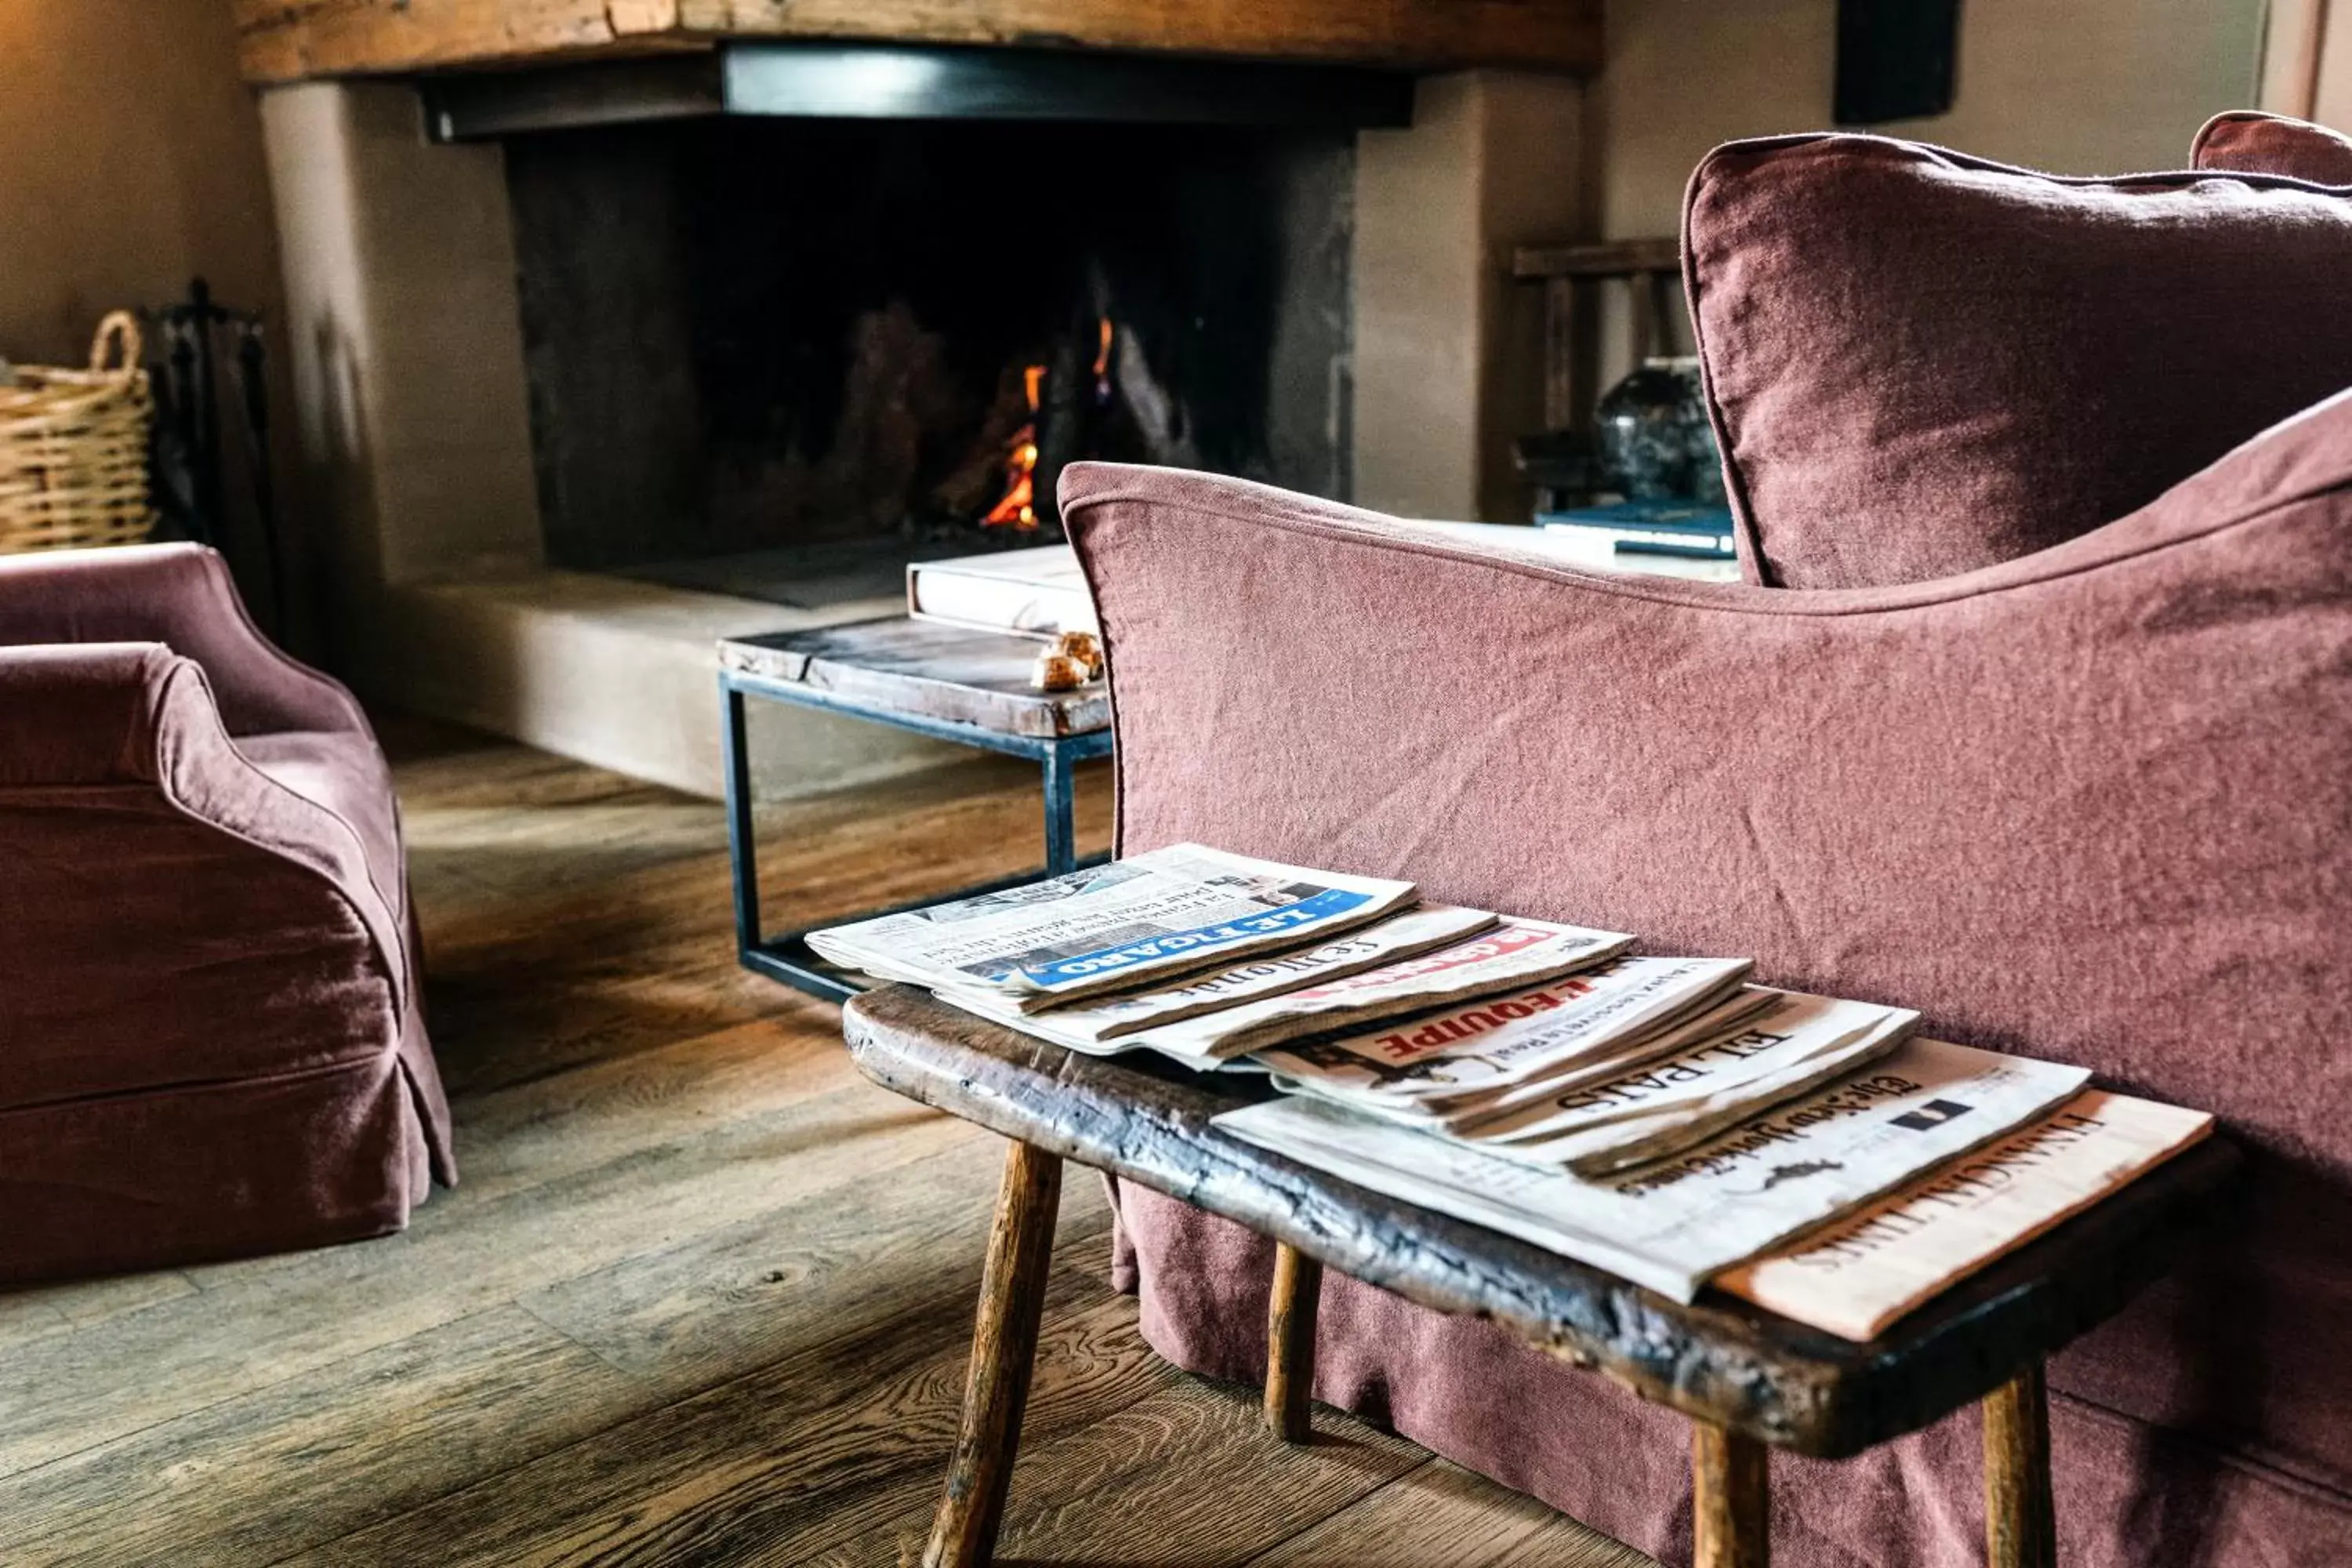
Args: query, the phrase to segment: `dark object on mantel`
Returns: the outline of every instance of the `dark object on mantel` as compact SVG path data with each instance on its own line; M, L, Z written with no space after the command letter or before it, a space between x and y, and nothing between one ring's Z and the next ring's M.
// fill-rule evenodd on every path
M1839 0L1834 118L1839 125L1859 126L1945 113L1954 106L1959 37L1960 0Z
M730 115L831 119L1050 121L1281 127L1396 128L1411 124L1413 78L1402 72L1352 67L1211 60L1039 49L851 44L724 44L706 54L513 71L427 77L421 83L428 134L438 142L463 142L560 129Z
M1699 488L1719 470L1696 359L1654 358L1644 360L1601 397L1595 410L1598 441L1606 477L1627 500L1639 502L1723 499L1718 480L1703 499Z
M1541 284L1544 291L1544 431L1518 437L1514 449L1519 471L1536 489L1538 512L1585 505L1611 490L1612 479L1594 424L1594 397L1600 384L1602 296L1611 285L1622 284L1626 291L1633 362L1637 370L1655 354L1672 352L1680 275L1680 240L1671 237L1524 247L1513 255L1513 278Z

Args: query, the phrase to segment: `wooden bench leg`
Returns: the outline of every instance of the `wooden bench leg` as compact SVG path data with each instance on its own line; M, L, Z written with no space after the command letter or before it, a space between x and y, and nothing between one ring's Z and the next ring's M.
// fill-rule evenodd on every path
M1981 1405L1985 1478L1988 1568L2054 1568L2056 1558L2045 1384L2042 1367L2038 1363L1983 1399Z
M1269 1428L1285 1442L1307 1443L1312 1435L1309 1404L1314 1381L1321 1265L1289 1246L1277 1243L1268 1322L1268 1359L1265 1392L1265 1412Z
M1047 1280L1062 1171L1060 1158L1016 1141L1008 1151L986 1258L958 1442L923 1562L924 1568L976 1568L990 1562L1002 1517L1034 1356Z
M1769 1489L1768 1449L1758 1439L1705 1422L1693 1423L1695 1528L1694 1568L1769 1568Z

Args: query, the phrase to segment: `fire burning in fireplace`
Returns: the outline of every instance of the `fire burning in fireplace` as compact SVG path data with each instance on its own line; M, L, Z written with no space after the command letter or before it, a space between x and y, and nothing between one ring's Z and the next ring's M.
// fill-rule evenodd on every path
M1030 364L1024 370L1023 378L1029 418L1011 437L1003 461L1005 487L1003 496L981 521L983 526L1034 530L1039 526L1035 507L1035 472L1040 456L1038 427L1044 385L1050 371L1045 364ZM1108 406L1113 395L1110 367L1116 331L1110 317L1103 315L1097 322L1098 349L1091 368L1094 398L1097 406Z
M981 521L984 526L1011 526L1029 531L1038 527L1034 508L1034 472L1039 456L1036 419L1041 405L1041 389L1048 368L1043 364L1031 364L1024 371L1025 395L1030 417L1013 435L1005 460L1006 489L1003 497Z

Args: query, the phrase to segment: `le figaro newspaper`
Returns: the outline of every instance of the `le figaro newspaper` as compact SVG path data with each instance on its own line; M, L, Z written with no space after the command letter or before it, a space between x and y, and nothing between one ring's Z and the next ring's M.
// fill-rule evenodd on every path
M1185 844L1018 887L808 933L809 945L827 961L884 978L938 987L981 989L1020 999L1024 1011L1125 988L1222 960L1307 943L1379 920L1415 900L1413 883L1307 869Z

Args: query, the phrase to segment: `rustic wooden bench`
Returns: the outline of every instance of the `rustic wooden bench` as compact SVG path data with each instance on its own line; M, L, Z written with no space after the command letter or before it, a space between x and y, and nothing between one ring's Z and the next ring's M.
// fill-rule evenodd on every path
M1293 1442L1307 1438L1320 1271L1327 1266L1442 1311L1480 1314L1691 1419L1698 1568L1762 1568L1769 1559L1767 1455L1771 1445L1825 1458L1849 1457L1982 1400L1989 1562L1996 1568L2052 1568L2054 1539L2042 1366L2045 1357L2114 1313L2167 1267L2237 1160L2227 1145L2210 1140L1913 1312L1869 1344L1848 1342L1714 1293L1685 1306L1590 1266L1365 1190L1220 1132L1210 1118L1271 1091L1252 1075L1195 1075L1145 1055L1089 1058L962 1013L910 986L885 986L849 1003L845 1035L860 1069L881 1085L1011 1138L986 1263L959 1440L924 1563L930 1568L987 1563L1001 1517L1039 1328L1063 1160L1075 1160L1234 1220L1277 1242L1265 1398L1269 1424Z

